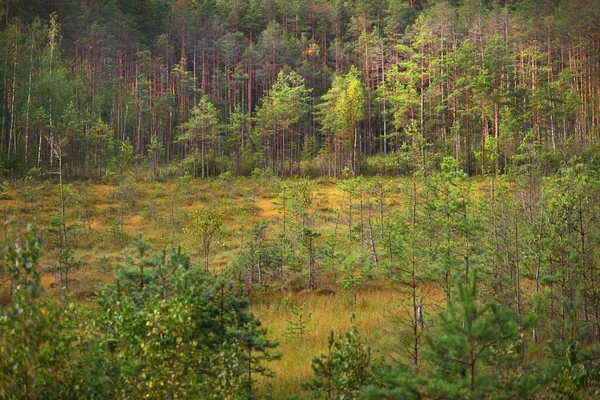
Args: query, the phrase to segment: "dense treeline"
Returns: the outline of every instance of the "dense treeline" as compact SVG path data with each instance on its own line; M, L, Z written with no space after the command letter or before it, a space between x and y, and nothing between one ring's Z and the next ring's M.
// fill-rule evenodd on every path
M27 173L55 172L60 158L66 176L104 178L123 168L147 164L154 177L178 175L214 176L227 171L246 175L257 168L283 175L305 173L337 176L346 168L353 174L374 172L405 173L423 161L438 166L444 156L453 156L468 174L500 172L522 164L527 148L535 148L551 170L561 161L596 145L599 134L600 8L593 1L577 0L494 1L490 0L382 0L375 3L361 0L262 0L240 1L203 0L51 1L3 1L0 40L0 79L2 110L0 157L4 173L16 178Z

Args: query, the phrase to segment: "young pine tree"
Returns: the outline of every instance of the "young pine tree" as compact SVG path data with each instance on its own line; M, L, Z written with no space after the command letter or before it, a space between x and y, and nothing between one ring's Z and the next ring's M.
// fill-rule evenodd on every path
M370 347L366 345L357 328L354 324L351 330L342 335L335 337L333 329L328 338L328 353L313 358L312 367L315 376L311 381L303 383L302 387L311 393L311 398L326 399L349 399L358 397L361 387L371 383L373 379L371 371L372 364Z
M439 315L435 334L427 338L427 351L425 356L429 366L424 393L430 396L434 395L446 398L463 398L474 399L498 396L529 398L542 388L534 373L521 373L525 356L522 330L534 322L535 318L520 319L508 309L492 302L480 305L477 287L478 285L477 275L472 273L468 284L459 283L457 289L446 310Z

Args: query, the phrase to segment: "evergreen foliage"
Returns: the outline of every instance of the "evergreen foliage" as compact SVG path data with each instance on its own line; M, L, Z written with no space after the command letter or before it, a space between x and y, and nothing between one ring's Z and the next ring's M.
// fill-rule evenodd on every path
M265 363L279 356L271 352L278 344L267 338L266 331L248 310L249 301L240 297L231 284L189 267L189 259L180 249L170 248L157 255L139 256L135 263L152 265L151 277L142 287L126 285L127 277L117 276L117 284L107 287L98 298L98 310L85 311L70 302L60 304L53 300L40 297L42 292L38 267L40 243L27 237L24 243L6 247L3 254L4 264L10 272L14 284L13 301L2 310L0 331L1 377L0 390L3 398L121 398L144 397L156 398L175 397L183 398L202 397L209 393L212 398L254 398L253 389L257 376L271 374Z

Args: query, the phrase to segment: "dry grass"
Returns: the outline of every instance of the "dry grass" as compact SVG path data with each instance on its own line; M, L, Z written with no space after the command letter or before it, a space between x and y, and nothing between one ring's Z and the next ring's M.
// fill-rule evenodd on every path
M132 192L135 198L133 204L127 205L123 217L123 236L119 235L121 205L115 194L119 185L76 183L67 184L67 225L76 224L80 227L68 234L77 259L85 261L85 267L73 273L73 278L89 291L93 292L93 284L112 281L112 271L101 271L96 267L105 256L112 266L123 261L123 254L131 254L130 241L139 233L157 250L171 243L181 244L193 257L198 255L198 246L191 237L182 232L189 214L199 207L212 206L219 208L223 215L223 237L214 245L215 254L211 261L211 268L216 271L231 264L254 222L261 220L270 220L270 230L275 237L282 226L281 205L277 204L277 184L256 182L240 179L229 181L198 181L162 183L136 183ZM17 183L10 191L10 199L0 201L0 213L5 221L0 235L6 240L20 237L29 223L37 229L36 236L41 236L44 240L42 268L47 271L56 262L57 252L52 239L47 230L52 214L58 215L60 207L58 185L51 181ZM332 182L320 182L316 186L314 213L320 216L327 215L333 216L341 195ZM332 224L322 224L323 218L314 220L324 232L332 231ZM54 280L51 274L43 283L48 287Z
M300 384L311 379L313 375L311 364L313 358L327 352L327 339L331 330L337 335L347 331L352 327L351 319L353 315L361 333L368 343L376 350L383 339L383 333L391 328L389 316L398 293L386 287L381 290L364 291L357 294L357 308L339 292L332 296L322 296L311 294L296 294L272 300L267 304L254 305L253 311L267 329L271 337L281 341L277 350L283 354L282 358L271 363L270 367L277 376L273 379L261 382L272 384L274 396L301 392ZM301 305L305 303L305 313L311 314L308 325L311 330L301 341L299 337L286 335L287 321L293 316L291 307Z
M67 212L67 224L77 222L85 226L70 233L76 259L84 261L86 265L72 274L71 293L85 302L98 286L111 282L113 275L112 268L101 267L101 260L106 257L111 265L122 263L126 254L133 254L133 250L129 245L133 237L140 232L156 251L172 242L182 245L193 257L198 255L198 246L191 237L182 232L188 215L197 208L208 205L217 207L223 214L223 236L214 246L215 254L211 261L211 269L217 271L232 264L254 221L270 220L269 239L276 239L282 227L282 213L272 186L261 186L256 182L234 180L225 182L220 181L177 183L148 183L136 184L135 203L127 207L124 217L124 241L113 231L119 224L120 204L114 194L118 186L102 184L73 184L73 188L89 199L85 205L81 200L70 203ZM356 308L338 288L334 296L322 296L309 294L273 295L268 299L255 299L252 310L268 330L272 339L280 341L279 351L283 354L283 358L270 364L277 378L261 382L263 389L267 383L272 383L274 396L300 392L300 383L312 378L311 360L325 352L330 329L341 335L350 328L352 314L362 334L375 350L381 349L391 339L384 334L395 330L389 315L406 311L393 311L398 293L385 283L377 282L358 293ZM43 182L30 187L21 187L11 190L11 200L0 200L0 208L5 220L4 237L18 237L27 223L35 223L41 233L46 235L42 268L47 271L56 260L56 251L46 231L51 214L59 211L57 184ZM340 206L344 210L337 230L340 235L347 235L347 222L343 219L349 204L333 181L322 180L316 182L311 218L325 236L334 232ZM292 306L304 304L311 315L309 326L313 329L303 340L285 335L287 322L292 315ZM385 213L398 215L399 206L405 202L405 181L395 179L386 181L387 188ZM43 273L44 287L50 287L55 278L51 273ZM332 274L324 282L335 288L339 278ZM343 249L341 243L337 251L353 251L349 246L358 246L355 242ZM374 218L379 218L377 204L372 200ZM81 216L85 213L90 216L86 224L81 223ZM359 222L356 214L354 224Z

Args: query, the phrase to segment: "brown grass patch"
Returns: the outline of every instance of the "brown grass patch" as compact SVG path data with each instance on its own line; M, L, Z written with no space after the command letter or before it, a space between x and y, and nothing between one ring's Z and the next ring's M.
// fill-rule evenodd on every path
M276 201L274 198L264 198L260 197L255 200L255 205L260 209L259 214L260 218L266 219L281 218L281 214L280 212L281 206L273 203Z
M332 296L321 296L309 293L303 293L280 297L267 304L254 306L253 310L262 323L268 330L271 337L281 341L277 351L283 353L282 359L272 362L269 366L277 376L272 380L263 380L260 384L272 383L274 396L301 392L300 383L313 379L313 373L311 367L312 359L325 353L327 349L327 339L331 330L334 330L336 336L351 329L351 317L355 314L355 322L364 338L376 350L381 340L381 331L389 326L388 315L398 293L391 289L385 288L381 290L360 292L357 297L357 307L353 308L352 302L339 292ZM292 306L305 304L305 313L312 313L308 325L312 330L302 339L286 335L287 320L292 318Z

